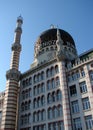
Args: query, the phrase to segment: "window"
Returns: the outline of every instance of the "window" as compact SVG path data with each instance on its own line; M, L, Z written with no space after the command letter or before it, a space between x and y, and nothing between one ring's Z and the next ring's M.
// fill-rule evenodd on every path
M49 103L53 102L52 101L52 98L50 94L48 94L47 101Z
M64 130L64 127L63 122L59 122L58 125L58 130Z
M51 81L51 84L52 88L55 88L55 82L53 78Z
M72 85L74 86L70 86L70 94L71 98L72 96L76 96L77 95L76 86L77 85Z
M78 100L71 102L72 113L78 113L79 111L79 109Z
M93 122L92 115L87 116L85 117L86 127L88 130L93 129Z
M58 114L57 113L57 108L55 106L53 109L53 117L56 118Z
M52 109L50 107L48 110L48 119L52 119Z
M87 92L87 86L85 81L84 81L79 84L80 86L80 92L83 93Z
M84 77L85 77L85 73L83 69L81 71L81 76Z
M57 101L60 101L62 98L62 94L60 90L58 90L57 93Z
M81 121L81 119L80 118L76 118L72 121L74 121L74 130L82 130Z
M50 90L51 88L51 83L49 79L47 82L47 89Z
M58 107L58 115L60 118L63 114L62 110L62 106L60 104Z
M56 77L56 87L60 85L60 81L59 77Z
M56 74L59 73L59 69L57 64L55 67L55 72Z
M89 99L88 97L84 98L82 100L83 107L83 110L89 109L90 108L90 104Z
M93 71L91 71L90 74L90 80L93 81Z

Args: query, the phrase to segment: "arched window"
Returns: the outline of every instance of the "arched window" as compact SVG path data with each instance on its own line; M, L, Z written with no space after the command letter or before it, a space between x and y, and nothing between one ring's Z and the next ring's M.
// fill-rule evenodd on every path
M50 90L51 88L51 81L49 79L47 82L47 90Z
M59 69L57 64L55 67L55 72L56 74L59 73Z
M43 82L41 85L41 92L45 92L45 86Z
M37 87L37 94L40 94L41 92L41 90L40 83Z
M25 103L25 110L29 109L28 108L28 105L26 101Z
M47 97L47 101L48 103L52 103L52 98L50 92Z
M47 77L50 77L50 70L48 68L46 72Z
M39 72L38 77L38 81L41 81L41 74Z
M41 75L41 80L44 80L44 72L42 70Z
M59 77L56 77L56 86L57 88L60 84L60 80Z
M32 78L30 76L29 81L29 85L33 84L32 83Z
M56 93L54 91L52 94L52 101L55 102L56 100Z
M38 111L39 121L41 121L41 111Z
M63 122L59 122L58 125L58 130L64 130L64 127Z
M45 97L43 95L41 98L41 103L43 107L45 103Z
M25 88L26 82L24 79L22 83L24 89L24 86Z
M26 80L26 86L30 85L29 84L29 80L27 78Z
M53 79L52 78L51 83L52 88L55 88L55 80Z
M42 119L45 120L46 118L46 114L45 110L42 110Z
M55 75L54 74L54 67L51 67L51 76Z
M25 109L24 103L22 103L21 106L21 111L24 111Z
M53 117L56 118L58 114L57 111L57 109L54 105L53 110Z
M37 100L38 107L42 106L41 105L41 100L39 96Z
M58 112L58 116L61 117L63 114L62 110L62 106L60 105L59 104L57 108Z
M60 101L62 98L62 94L60 90L58 90L57 93L57 101Z
M48 119L52 119L52 108L49 108L48 111Z
M35 111L33 114L33 121L36 122L37 120L37 113Z
M36 98L35 97L33 104L35 109L36 107L37 109L37 102Z
M35 84L37 81L37 77L38 76L34 75L34 79L33 80Z

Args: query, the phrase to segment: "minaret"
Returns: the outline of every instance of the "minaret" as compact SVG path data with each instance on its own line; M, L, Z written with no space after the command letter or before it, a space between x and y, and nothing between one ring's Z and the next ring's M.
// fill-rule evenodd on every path
M20 75L19 66L19 62L21 47L20 41L21 37L22 30L21 25L22 27L23 20L21 16L19 16L17 20L17 23L15 31L14 43L13 43L11 48L12 52L11 62L10 64L10 68L6 73L6 80L7 78L6 85L6 89L5 94L4 105L2 117L1 130L17 130L17 113L18 97L18 91L19 81Z

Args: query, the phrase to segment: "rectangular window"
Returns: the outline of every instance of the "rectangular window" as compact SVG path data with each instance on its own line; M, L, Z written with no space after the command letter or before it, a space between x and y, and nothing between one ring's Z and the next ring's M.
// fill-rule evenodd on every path
M83 110L90 109L90 105L89 98L87 97L82 99Z
M78 113L79 111L79 109L78 100L71 102L72 113Z
M77 94L76 85L72 85L74 86L70 86L70 96L73 97L71 96L76 96Z
M88 130L93 129L93 122L92 115L87 116L85 117L86 127Z
M81 120L80 117L78 118L76 118L72 121L74 121L74 130L82 130Z
M93 81L93 71L91 72L90 73L90 80Z
M84 81L80 83L79 84L80 88L80 92L83 93L87 92L87 86L85 81Z

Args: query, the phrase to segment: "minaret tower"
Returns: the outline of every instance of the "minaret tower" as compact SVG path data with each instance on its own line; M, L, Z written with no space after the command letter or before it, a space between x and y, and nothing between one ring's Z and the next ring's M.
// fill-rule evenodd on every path
M12 55L11 59L10 68L7 72L6 75L7 82L6 83L6 89L5 94L4 105L2 119L1 130L17 130L17 113L18 97L18 91L19 81L20 75L19 66L19 62L21 47L20 41L22 32L22 28L21 28L23 21L22 17L20 15L17 20L17 23L15 31L14 43L13 43L11 48L12 50Z

